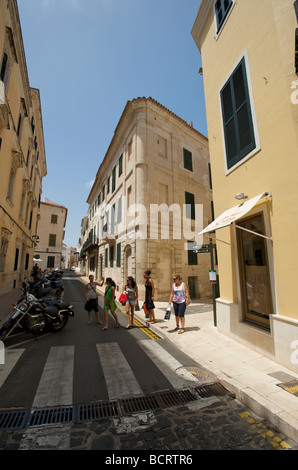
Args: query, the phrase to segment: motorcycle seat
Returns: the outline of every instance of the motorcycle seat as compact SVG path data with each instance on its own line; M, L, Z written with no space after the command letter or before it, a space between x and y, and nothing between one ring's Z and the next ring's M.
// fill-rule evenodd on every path
M52 315L56 315L58 313L59 309L57 307L53 306L50 306L46 307L44 311L48 314Z
M54 304L57 308L62 309L67 308L71 305L70 303L62 302L57 302Z

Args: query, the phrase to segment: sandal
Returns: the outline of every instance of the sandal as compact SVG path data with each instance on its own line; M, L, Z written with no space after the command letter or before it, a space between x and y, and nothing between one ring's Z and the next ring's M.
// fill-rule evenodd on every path
M101 331L104 331L109 329L107 327L103 327L102 329L101 327Z
M183 334L185 331L186 330L182 329L177 333L179 334Z

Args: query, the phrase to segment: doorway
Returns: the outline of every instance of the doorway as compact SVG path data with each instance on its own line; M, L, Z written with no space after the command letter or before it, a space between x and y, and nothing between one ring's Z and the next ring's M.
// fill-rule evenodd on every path
M240 226L255 233L248 232L240 229L237 230L237 241L239 256L240 284L243 309L243 317L245 321L251 322L269 329L270 326L269 315L273 313L273 308L269 268L266 239L258 235L265 235L264 222L263 214L261 213L237 223Z

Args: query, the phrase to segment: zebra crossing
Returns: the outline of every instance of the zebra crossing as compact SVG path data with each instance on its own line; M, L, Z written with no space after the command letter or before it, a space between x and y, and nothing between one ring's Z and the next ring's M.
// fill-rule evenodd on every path
M34 397L31 408L38 408L73 405L74 383L75 345L55 346L51 347L47 356ZM145 394L143 388L131 367L124 353L117 342L109 342L96 345L98 364L98 373L103 374L109 400L118 399L131 396L139 396ZM182 389L199 380L186 369L183 377L177 374L177 370L184 370L183 365L168 353L159 343L148 340L141 340L137 343L168 381L173 389ZM26 349L7 349L6 354L6 363L0 366L0 390L10 375L14 373L14 368L24 353Z

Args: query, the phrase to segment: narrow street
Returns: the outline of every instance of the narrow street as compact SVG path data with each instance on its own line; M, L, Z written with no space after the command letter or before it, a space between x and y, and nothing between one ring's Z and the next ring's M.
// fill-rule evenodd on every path
M121 307L117 309L120 327L116 329L114 319L109 317L109 331L102 331L93 316L91 326L87 321L87 314L84 309L84 283L72 273L67 273L64 278L64 301L71 301L75 306L75 315L61 332L42 336L37 339L23 335L9 338L6 343L6 364L0 367L0 418L19 418L19 424L0 428L0 449L57 449L146 450L155 451L217 449L252 449L269 450L294 448L295 444L282 435L278 435L266 421L256 416L233 397L231 393L219 384L215 376L204 369L166 340L157 338L145 327L139 325L129 330L125 329L127 322ZM103 319L103 298L99 295L100 318Z

